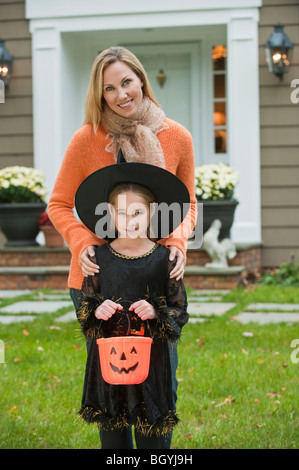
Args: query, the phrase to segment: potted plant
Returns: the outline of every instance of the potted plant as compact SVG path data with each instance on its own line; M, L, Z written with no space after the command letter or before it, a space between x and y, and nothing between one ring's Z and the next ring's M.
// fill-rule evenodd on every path
M238 202L234 197L234 193L238 180L238 172L233 168L223 163L217 164L208 164L195 168L195 191L198 202L203 204L203 234L207 231L215 219L219 219L222 224L219 237L220 240L229 237L231 227L233 223L235 210Z
M64 241L61 235L60 234L53 225L47 213L48 212L42 212L39 217L38 224L40 229L43 233L45 238L45 243L47 247L60 247L64 245Z
M41 171L33 168L18 166L11 166L0 170L0 223L1 229L7 239L5 246L30 246L37 245L35 239L39 231L38 220L41 213L45 210L46 206L45 198L46 194L45 185L45 177Z

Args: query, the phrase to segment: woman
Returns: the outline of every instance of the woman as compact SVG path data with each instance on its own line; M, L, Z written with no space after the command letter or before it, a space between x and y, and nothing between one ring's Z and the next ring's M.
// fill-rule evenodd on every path
M48 212L52 222L65 239L72 254L68 285L76 308L80 297L83 278L98 272L100 268L90 260L94 253L94 246L102 245L106 241L99 238L78 221L73 212L75 193L82 181L90 174L99 169L116 162L118 152L120 147L127 162L143 162L163 167L174 174L184 182L190 193L191 206L184 223L192 230L195 224L196 214L196 202L194 184L194 157L191 133L179 124L165 117L155 98L143 66L131 51L121 47L112 47L97 55L92 68L86 100L85 124L74 135L66 151L48 206ZM183 278L188 236L181 238L181 229L178 237L175 232L168 238L160 242L169 249L169 259L177 261L170 278Z

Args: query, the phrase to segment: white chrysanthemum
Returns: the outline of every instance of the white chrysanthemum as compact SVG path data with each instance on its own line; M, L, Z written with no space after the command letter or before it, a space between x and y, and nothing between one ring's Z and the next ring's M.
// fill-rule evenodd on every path
M231 198L238 181L238 172L231 167L223 163L217 164L207 164L195 168L195 176L196 194L202 199L215 199L213 200Z
M19 166L13 166L11 167L7 167L1 170L0 171L0 189L5 190L9 190L10 192L8 197L13 200L19 195L18 200L22 199L23 195L24 187L30 191L38 196L45 201L46 190L45 192L45 179L44 175L42 171L37 169ZM18 188L23 188L19 190Z

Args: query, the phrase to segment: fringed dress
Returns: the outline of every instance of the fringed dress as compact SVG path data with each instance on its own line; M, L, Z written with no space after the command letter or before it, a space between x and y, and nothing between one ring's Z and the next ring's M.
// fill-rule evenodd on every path
M79 413L84 420L97 423L102 430L120 430L132 425L142 434L159 436L168 434L178 422L176 411L176 395L172 388L172 376L169 344L174 344L180 337L182 328L188 320L186 292L182 280L170 279L169 274L175 265L175 261L169 262L169 250L157 242L150 251L140 256L130 257L119 254L108 244L97 247L94 261L100 266L99 274L85 278L82 288L83 294L82 301L77 313L82 330L87 340L87 360L81 409ZM149 374L145 381L136 385L111 385L104 381L101 374L97 338L124 335L127 329L127 318L121 310L116 312L109 320L101 321L95 317L95 310L106 298L118 302L128 300L132 302L144 299L153 305L158 318L144 322L146 334L153 337L151 352ZM135 314L135 323L141 321Z

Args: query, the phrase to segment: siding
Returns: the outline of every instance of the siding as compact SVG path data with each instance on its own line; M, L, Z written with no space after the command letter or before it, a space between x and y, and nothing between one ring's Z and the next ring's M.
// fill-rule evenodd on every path
M25 0L0 0L0 37L5 41L5 45L14 58L13 73L9 88L5 93L5 103L0 105L0 168L12 165L18 165L33 166L33 136L32 113L32 71L31 48L31 36L29 32L29 22L25 18Z
M283 262L288 261L294 253L299 258L299 104L293 104L290 99L290 95L294 88L289 88L292 80L299 77L299 7L298 0L264 0L260 13L259 39L260 89L261 159L262 233L263 244L262 255L262 267L276 266ZM273 31L273 26L279 22L284 25L284 30L294 44L292 65L290 70L281 83L274 75L269 73L265 62L263 46Z

